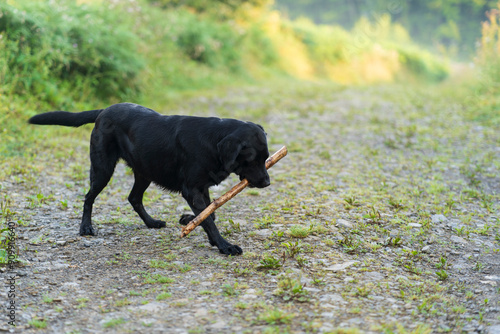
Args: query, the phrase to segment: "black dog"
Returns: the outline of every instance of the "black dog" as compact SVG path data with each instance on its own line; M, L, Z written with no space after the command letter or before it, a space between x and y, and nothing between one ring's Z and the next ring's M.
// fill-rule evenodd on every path
M135 182L128 199L148 228L161 228L166 226L165 222L153 219L145 210L142 201L144 192L152 182L168 190L181 193L196 216L210 204L209 187L220 183L233 172L242 179L246 178L251 186L265 188L271 183L264 163L269 155L265 133L261 125L232 119L209 118L186 116L165 116L145 107L129 103L119 103L104 109L73 113L62 111L56 111L36 115L28 121L33 124L56 125L77 127L89 123L96 123L90 138L90 189L85 198L80 235L97 235L91 224L91 214L94 201L110 180L118 160L123 159L134 172ZM201 225L207 234L210 244L218 247L221 253L234 255L243 253L241 248L226 241L220 234L214 222L216 216L212 214ZM180 220L180 224L186 224L193 219L194 215L183 215Z

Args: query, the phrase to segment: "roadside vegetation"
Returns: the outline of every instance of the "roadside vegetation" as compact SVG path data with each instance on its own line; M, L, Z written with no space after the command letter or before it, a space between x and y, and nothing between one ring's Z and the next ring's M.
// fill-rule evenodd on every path
M195 1L149 1L141 0L125 1L89 0L77 2L67 0L43 1L12 0L0 3L0 121L2 122L0 152L4 156L16 156L27 154L31 148L40 146L41 131L61 131L25 127L25 122L28 117L45 110L81 110L103 106L120 101L134 101L162 110L177 98L204 90L237 85L246 85L261 81L278 80L277 85L295 79L326 80L347 84L361 84L410 80L439 82L446 78L449 70L446 62L413 44L403 26L391 23L389 16L382 16L372 22L362 18L351 31L335 26L318 26L304 19L293 21L285 18L265 0L203 3Z

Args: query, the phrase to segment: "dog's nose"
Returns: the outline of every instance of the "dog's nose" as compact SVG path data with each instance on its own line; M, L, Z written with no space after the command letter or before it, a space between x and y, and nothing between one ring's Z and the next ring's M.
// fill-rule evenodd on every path
M260 188L264 188L269 186L270 184L270 180L268 176L267 178L263 180L263 181L259 183L258 187Z

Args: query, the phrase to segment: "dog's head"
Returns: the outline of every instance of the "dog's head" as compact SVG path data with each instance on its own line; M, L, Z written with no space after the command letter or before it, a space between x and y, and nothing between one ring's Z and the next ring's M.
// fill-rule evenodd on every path
M240 180L247 179L251 187L263 188L270 185L270 178L264 163L269 156L266 134L261 126L250 122L247 122L232 133L221 140L218 144L218 150L224 170L230 173L233 172L239 176Z

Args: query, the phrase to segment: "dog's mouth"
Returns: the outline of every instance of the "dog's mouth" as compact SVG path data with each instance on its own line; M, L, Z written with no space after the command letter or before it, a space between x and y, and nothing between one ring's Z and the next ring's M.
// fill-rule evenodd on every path
M253 188L264 188L270 185L270 181L269 178L266 178L257 182L253 182L249 180L247 179L249 182L248 187ZM240 181L241 181L246 178L244 175L239 175Z

